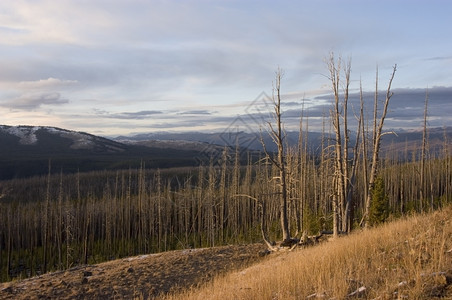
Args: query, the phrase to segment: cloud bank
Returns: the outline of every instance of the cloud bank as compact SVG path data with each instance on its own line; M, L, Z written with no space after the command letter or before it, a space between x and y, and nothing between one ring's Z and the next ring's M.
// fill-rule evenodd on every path
M411 4L385 0L357 6L354 0L297 1L177 1L105 0L77 1L22 0L0 2L0 113L5 123L14 125L27 119L32 125L41 125L43 121L56 122L55 126L103 134L126 133L135 130L153 130L167 126L176 130L185 130L192 124L201 130L212 130L229 124L238 114L246 122L261 119L259 109L248 107L263 91L270 96L275 71L280 66L284 71L282 86L286 118L294 122L301 111L299 105L304 98L304 107L312 123L328 114L328 95L330 91L324 59L332 51L352 59L352 80L355 92L361 79L365 91L373 91L376 64L381 78L390 73L394 63L399 65L394 84L401 94L394 96L393 113L399 116L390 122L395 126L413 126L423 102L417 100L409 106L410 93L420 88L419 95L428 86L450 86L452 81L451 39L452 27L444 24L452 8L452 3L436 0ZM449 110L442 107L447 99L434 94L432 87L430 113L433 124L447 123ZM389 4L393 16L382 21L381 16L387 15ZM98 113L109 110L105 115Z

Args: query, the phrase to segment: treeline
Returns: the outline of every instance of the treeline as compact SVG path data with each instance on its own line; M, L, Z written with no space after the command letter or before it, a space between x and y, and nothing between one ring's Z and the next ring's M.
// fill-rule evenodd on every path
M138 169L84 173L68 175L63 174L1 182L2 199L0 205L0 260L2 281L31 276L53 270L64 269L81 264L90 264L112 259L140 254L192 247L203 247L260 241L261 208L254 199L260 199L265 205L265 230L273 240L280 236L279 217L279 186L275 181L279 171L263 157L258 162L251 160L244 166L239 163L240 150L232 153L226 148L221 158L206 165L191 169L163 170L148 170L144 164ZM408 213L435 209L452 200L452 159L445 140L443 152L434 156L426 155L427 159L401 161L389 151L379 162L380 174L376 184L370 221L376 223ZM324 138L321 156L314 157L307 154L307 140L300 139L299 147L288 149L286 157L287 175L288 212L291 230L299 236L304 232L311 234L332 230L333 224L332 198L335 192L331 177L334 166L334 150L329 139ZM365 209L365 165L359 166L352 198L353 212L353 228L360 227ZM13 197L19 189L23 198L21 202Z

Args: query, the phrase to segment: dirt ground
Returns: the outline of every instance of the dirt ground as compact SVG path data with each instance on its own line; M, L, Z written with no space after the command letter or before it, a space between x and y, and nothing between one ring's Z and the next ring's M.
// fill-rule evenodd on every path
M252 244L250 245L238 245L210 248L180 250L161 253L137 256L93 265L80 266L64 271L55 272L27 279L4 283L0 283L0 299L135 299L156 299L159 295L191 287L207 282L217 275L227 271L242 268L250 265L263 259L262 253L265 249L264 244Z

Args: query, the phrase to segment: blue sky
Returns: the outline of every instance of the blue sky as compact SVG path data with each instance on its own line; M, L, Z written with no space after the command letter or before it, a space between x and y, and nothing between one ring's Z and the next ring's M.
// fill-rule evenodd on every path
M360 78L365 91L372 92L375 86L376 65L379 70L379 87L386 88L394 63L399 66L392 86L395 92L388 119L388 127L412 129L420 127L426 90L429 89L429 122L431 126L448 126L452 124L452 23L452 1L364 1L339 0L299 1L155 1L133 0L39 0L21 1L0 1L0 123L10 125L46 125L110 136L143 132L196 130L203 131L221 131L240 119L250 126L249 118L262 104L262 91L270 96L277 67L283 68L282 90L288 128L297 126L303 101L313 129L320 124L319 118L328 110L330 85L326 76L328 72L325 61L331 51L352 61L352 91L358 91Z

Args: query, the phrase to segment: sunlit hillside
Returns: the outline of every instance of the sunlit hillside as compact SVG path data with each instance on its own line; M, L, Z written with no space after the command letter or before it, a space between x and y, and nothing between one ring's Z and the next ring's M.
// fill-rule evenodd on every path
M272 254L274 258L239 272L234 272L203 287L170 297L168 299L310 299L318 298L331 299L357 298L374 299L414 299L443 298L452 299L452 207L449 206L441 211L402 219L374 229L361 231L311 248L276 254Z

